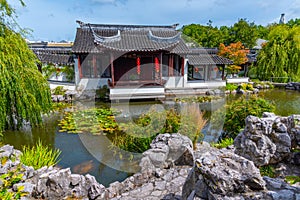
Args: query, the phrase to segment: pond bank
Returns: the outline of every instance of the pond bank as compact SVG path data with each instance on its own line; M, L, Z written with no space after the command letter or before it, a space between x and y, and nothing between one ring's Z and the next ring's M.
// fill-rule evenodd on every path
M182 199L226 199L230 200L239 199L264 199L277 200L281 199L296 200L300 199L300 187L299 182L292 186L283 181L283 175L276 178L264 177L260 175L258 167L271 164L294 165L298 170L295 175L299 176L299 152L293 152L292 149L300 149L300 115L295 115L288 117L279 117L269 113L265 113L262 119L251 116L247 118L245 130L239 134L233 147L220 150L212 147L207 143L197 144L197 150L192 150L192 142L186 137L179 134L166 134L160 135L154 139L149 150L144 153L140 163L141 171L129 177L122 182L115 182L106 188L97 182L93 176L72 174L69 169L43 168L36 171L29 167L23 166L24 180L14 185L15 190L18 186L25 186L25 191L31 192L30 196L35 198L58 199L69 197L87 199ZM5 157L10 158L0 168L1 174L13 169L20 164L19 159L10 159L15 156L18 158L20 152L7 145L1 148L1 160ZM281 169L283 173L288 169Z

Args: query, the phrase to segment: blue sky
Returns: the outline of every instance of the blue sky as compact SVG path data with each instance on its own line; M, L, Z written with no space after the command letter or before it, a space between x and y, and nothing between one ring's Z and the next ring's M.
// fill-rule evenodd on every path
M66 40L73 41L75 37L77 24L75 20L80 20L84 22L107 24L133 24L156 25L171 25L179 22L179 27L193 23L202 24L206 24L208 20L212 20L214 26L226 25L231 26L241 18L245 18L249 21L257 24L266 25L273 22L278 22L281 13L285 13L285 20L300 18L300 0L24 0L26 7L22 7L16 2L19 0L7 0L15 7L18 17L17 22L24 28L29 28L33 30L32 36L27 38L32 40L55 41Z

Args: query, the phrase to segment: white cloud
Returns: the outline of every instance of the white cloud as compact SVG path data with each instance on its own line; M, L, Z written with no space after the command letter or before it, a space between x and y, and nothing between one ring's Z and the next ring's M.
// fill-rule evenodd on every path
M77 25L75 21L80 20L85 22L115 24L143 24L166 25L177 23L181 26L193 23L207 24L208 20L212 20L214 25L220 26L223 25L233 25L240 18L247 18L250 22L254 21L257 24L265 25L270 22L278 21L281 13L286 13L286 20L293 18L300 17L300 0L288 0L284 1L272 0L246 0L242 1L228 0L154 0L54 0L25 0L27 8L17 9L17 15L19 15L19 22L22 27L28 27L33 29L35 39L52 40L74 40Z

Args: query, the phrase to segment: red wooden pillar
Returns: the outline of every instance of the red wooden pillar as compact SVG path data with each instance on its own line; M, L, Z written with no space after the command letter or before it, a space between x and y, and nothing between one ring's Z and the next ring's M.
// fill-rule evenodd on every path
M184 62L185 60L183 56L181 59L181 75L184 76L184 65L185 63Z
M114 60L114 56L111 52L110 56L110 60L111 70L112 82L112 86L113 88L115 84L114 69L114 63L113 65Z
M92 62L94 74L95 79L97 76L97 70L96 59L96 55L94 54L93 53Z
M160 55L160 84L162 84L162 70L163 60L163 56L161 52Z
M80 55L78 55L78 68L80 80L83 76L82 73L82 69L81 64Z

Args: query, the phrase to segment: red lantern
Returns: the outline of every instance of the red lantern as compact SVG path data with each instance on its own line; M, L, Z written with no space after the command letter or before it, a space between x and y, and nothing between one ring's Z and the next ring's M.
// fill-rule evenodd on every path
M155 70L158 74L160 67L160 65L159 60L156 56L154 62L155 60Z
M140 57L137 57L136 63L137 67L137 74L139 75L141 71L140 64Z
M199 68L197 67L195 67L194 70L197 74L199 70Z

